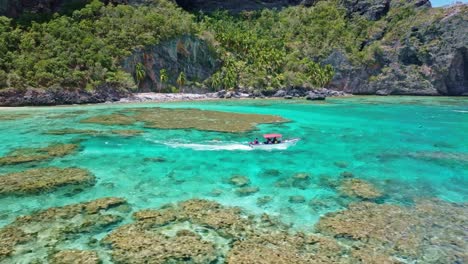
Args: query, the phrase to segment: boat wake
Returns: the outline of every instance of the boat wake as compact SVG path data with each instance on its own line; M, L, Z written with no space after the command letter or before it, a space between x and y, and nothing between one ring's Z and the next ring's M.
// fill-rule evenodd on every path
M277 150L284 150L293 145L296 141L292 144L261 145L249 146L248 143L242 144L243 143L233 142L211 141L196 143L185 142L175 141L170 141L148 140L154 143L168 146L172 148L185 148L200 151L243 151L262 150L266 151Z
M236 143L220 143L222 142L214 143L201 144L191 143L184 143L166 142L165 145L175 148L189 148L194 150L205 151L235 151L239 150L244 151L248 151L253 150L252 148L247 145Z

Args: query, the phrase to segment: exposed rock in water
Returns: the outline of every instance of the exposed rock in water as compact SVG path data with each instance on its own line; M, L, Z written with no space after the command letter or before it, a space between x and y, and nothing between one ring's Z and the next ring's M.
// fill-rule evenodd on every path
M124 70L134 75L137 64L141 63L145 68L146 73L144 78L139 85L139 90L144 92L159 91L168 85L177 86L176 80L182 71L188 80L198 80L201 82L211 76L217 70L220 65L216 53L210 48L206 42L195 36L182 36L161 43L155 46L146 48L135 52L123 61L123 66ZM160 80L160 70L163 69L167 71L168 80L164 87Z
M20 172L6 174L0 176L0 196L9 195L21 195L36 194L53 191L61 187L85 187L94 185L95 181L95 177L87 170L75 168L65 168L65 169L53 167L46 168L32 169Z

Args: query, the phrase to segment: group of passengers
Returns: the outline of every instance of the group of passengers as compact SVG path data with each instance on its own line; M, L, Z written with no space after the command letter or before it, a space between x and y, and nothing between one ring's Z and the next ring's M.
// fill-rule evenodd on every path
M275 137L273 138L267 138L267 140L262 144L277 144L281 143L281 140L279 140ZM258 138L255 138L255 140L253 142L254 145L256 145L260 144Z

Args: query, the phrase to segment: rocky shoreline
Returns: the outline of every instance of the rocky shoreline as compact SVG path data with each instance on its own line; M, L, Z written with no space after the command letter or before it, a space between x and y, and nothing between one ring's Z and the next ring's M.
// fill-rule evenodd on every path
M55 89L48 90L42 89L28 88L20 90L14 89L8 89L0 90L0 106L8 107L27 106L49 106L60 105L83 104L114 103L158 102L190 101L199 100L230 99L276 98L293 99L297 99L304 98L308 100L325 100L326 97L347 96L352 95L341 91L337 91L324 88L314 90L298 89L280 90L274 93L265 93L257 92L249 93L245 91L229 91L223 90L212 93L156 93L152 92L146 93L130 93L126 89L108 84L96 88L94 91L79 90L73 89L69 90L65 89Z
M200 94L194 93L134 93L127 97L120 99L118 103L149 102L163 102L186 101L204 100L227 99L253 99L258 98L262 99L271 98L296 99L317 100L324 100L328 97L346 96L350 96L352 95L339 91L335 91L323 88L318 90L309 91L301 89L280 90L273 94L267 95L260 93L248 93L236 91L226 91L224 90L213 93L204 93Z

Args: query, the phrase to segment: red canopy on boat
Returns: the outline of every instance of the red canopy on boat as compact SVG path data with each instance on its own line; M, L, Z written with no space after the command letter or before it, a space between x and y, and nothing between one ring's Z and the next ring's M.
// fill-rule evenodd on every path
M282 135L280 134L266 134L262 136L267 139L270 138L276 138L274 137L278 138L282 138Z

